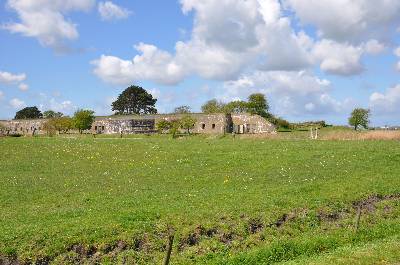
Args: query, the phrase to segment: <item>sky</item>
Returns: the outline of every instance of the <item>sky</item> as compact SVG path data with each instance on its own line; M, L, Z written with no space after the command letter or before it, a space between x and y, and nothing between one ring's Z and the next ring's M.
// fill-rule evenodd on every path
M332 124L345 125L352 110L357 107L370 108L372 126L400 125L400 0L394 0L145 0L117 0L107 1L85 0L0 0L0 119L14 118L15 112L26 106L37 106L43 111L51 109L71 115L78 109L92 109L99 115L111 115L111 104L124 89L131 85L139 85L158 99L157 106L159 112L166 113L181 105L189 105L194 112L199 112L203 103L214 98L224 102L246 99L251 93L262 93L266 95L273 114L292 121L324 120Z

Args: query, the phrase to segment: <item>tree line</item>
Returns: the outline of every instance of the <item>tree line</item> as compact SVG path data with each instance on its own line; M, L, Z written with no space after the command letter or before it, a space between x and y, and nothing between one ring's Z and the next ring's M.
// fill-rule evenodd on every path
M271 113L269 104L264 94L259 93L255 93L248 96L247 101L239 100L233 101L226 103L213 99L206 102L201 107L202 112L206 114L219 113L247 113L259 115L267 120L279 128L285 128L289 129L293 126L286 120L276 116ZM91 128L94 118L94 112L90 110L79 110L75 112L73 117L64 116L64 113L48 110L42 113L37 107L26 107L16 113L15 119L39 119L44 118L49 120L46 124L46 128L50 131L67 132L72 129L76 129L80 132ZM157 114L156 104L157 100L143 88L138 86L130 86L123 91L111 105L113 111L115 115L128 115ZM190 117L191 108L185 105L174 108L174 113L181 114L188 114L188 118L182 121L176 122L165 122L161 124L159 130L170 130L174 131L177 128L183 128L190 131L188 124L195 123L194 118ZM370 110L361 108L357 108L353 110L349 119L349 123L356 130L361 127L368 128L370 114ZM325 125L325 122L320 123Z

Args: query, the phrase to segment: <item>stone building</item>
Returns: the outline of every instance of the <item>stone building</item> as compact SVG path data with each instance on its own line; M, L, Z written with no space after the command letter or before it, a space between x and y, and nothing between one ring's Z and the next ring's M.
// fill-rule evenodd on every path
M242 114L213 114L193 113L189 115L196 120L195 127L191 130L193 133L206 134L217 134L230 133L234 132L238 134L248 134L275 133L275 126L258 115ZM156 132L156 124L162 120L172 121L180 119L188 114L156 114L154 115L134 115L114 116L96 117L96 119L92 126L92 131L99 133L110 134L123 133L123 134L146 133L152 133Z
M245 114L211 114L195 113L191 114L166 114L144 115L103 116L96 117L92 125L91 132L101 134L124 134L157 133L157 123L163 120L171 121L180 119L187 115L191 115L196 121L195 125L191 132L201 134L221 134L225 133L250 134L271 133L275 133L275 127L263 118L257 115ZM35 120L20 120L0 121L4 128L2 134L18 134L29 135L46 133L43 129L46 119L39 119Z
M3 128L0 128L1 132L2 133L7 135L10 134L14 134L29 135L43 133L43 126L46 121L45 119L34 119L32 120L18 120L0 121L0 125L1 124Z
M274 133L276 132L275 127L273 124L267 121L262 117L258 115L251 115L246 113L244 114L231 114L233 127L232 131L238 134L253 134L270 133Z

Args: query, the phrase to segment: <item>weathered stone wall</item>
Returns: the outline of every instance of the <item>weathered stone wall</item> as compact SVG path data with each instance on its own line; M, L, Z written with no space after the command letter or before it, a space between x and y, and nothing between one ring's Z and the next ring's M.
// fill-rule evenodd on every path
M195 113L189 115L195 119L197 119L193 130L190 130L194 133L215 134L222 134L228 130L229 125L227 122L227 118L225 114L201 114ZM159 115L156 119L156 124L163 119L168 121L180 119L188 114L172 114L170 115Z
M31 135L35 130L35 134L42 134L44 133L43 128L43 124L48 120L44 119L37 119L35 120L20 120L0 121L0 122L5 128L4 133L7 134L14 134Z
M94 132L108 134L117 134L121 133L125 134L142 133L152 133L156 132L157 123L163 120L171 121L180 119L186 116L186 114L160 114L156 115L144 115L140 116L136 115L102 117L97 117L92 126L92 131ZM227 120L227 116L224 114L201 114L195 113L189 115L197 120L196 121L194 129L190 131L196 133L221 134L227 131L229 127Z
M196 119L195 127L192 130L193 133L206 134L219 134L235 132L236 133L275 133L275 127L263 118L257 115L243 114L209 114L195 113L189 115ZM114 134L155 133L156 129L157 123L163 120L171 121L180 119L188 114L159 114L157 115L137 115L117 116L97 117L92 125L91 131L106 134ZM18 134L31 135L35 129L35 134L42 134L46 133L43 129L46 119L39 119L35 120L22 120L0 121L0 123L6 128L4 134Z
M113 117L97 117L95 121L92 125L92 131L97 133L110 134L117 134L121 133L125 134L144 133L155 133L155 122L154 118L133 116L119 117Z
M246 114L233 114L231 115L233 124L233 129L235 133L248 133L252 134L269 133L276 133L276 129L274 125L266 120L262 117L258 115L253 115L245 113Z

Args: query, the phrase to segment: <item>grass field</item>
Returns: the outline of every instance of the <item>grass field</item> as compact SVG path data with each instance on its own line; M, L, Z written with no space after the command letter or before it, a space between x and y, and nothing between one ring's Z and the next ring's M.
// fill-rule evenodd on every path
M229 137L208 138L199 136L177 139L160 136L137 136L129 138L45 138L0 138L0 255L4 261L17 260L21 262L68 264L84 263L121 264L161 264L165 251L169 231L173 228L175 233L171 264L350 264L388 264L400 262L400 141L319 141L288 139L241 139ZM356 232L357 209L361 209L360 222Z

